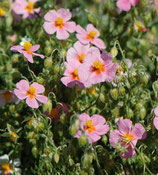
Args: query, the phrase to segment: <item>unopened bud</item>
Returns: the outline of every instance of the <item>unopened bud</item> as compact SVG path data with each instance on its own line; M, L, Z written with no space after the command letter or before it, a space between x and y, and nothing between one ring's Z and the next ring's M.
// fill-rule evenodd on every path
M111 97L115 100L119 99L118 98L118 91L115 87L114 89L110 90Z
M87 135L82 134L78 140L79 144L81 147L85 146L88 142L88 140L86 136Z

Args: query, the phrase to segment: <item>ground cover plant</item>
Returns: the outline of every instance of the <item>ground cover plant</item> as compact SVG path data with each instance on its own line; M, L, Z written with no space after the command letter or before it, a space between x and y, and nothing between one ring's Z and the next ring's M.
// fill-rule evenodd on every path
M158 0L150 0L64 0L0 0L0 7L0 123L0 174L5 175L12 174L17 175L21 174L26 175L127 175L156 175L158 171L158 56Z

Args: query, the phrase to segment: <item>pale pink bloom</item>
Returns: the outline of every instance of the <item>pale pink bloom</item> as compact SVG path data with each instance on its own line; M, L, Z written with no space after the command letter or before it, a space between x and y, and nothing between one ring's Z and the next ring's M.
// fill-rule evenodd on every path
M157 8L158 8L158 0L154 0L154 3Z
M65 76L61 78L62 83L66 86L70 88L74 87L76 83L77 84L79 84L77 85L81 88L85 88L87 85L87 84L80 80L78 73L78 69L81 64L82 63L75 61L77 60L70 60L69 62L65 62L66 69L63 75Z
M84 60L88 53L91 53L96 51L98 49L95 47L90 47L90 46L89 44L85 45L81 44L78 40L73 46L73 47L70 48L67 52L67 62L69 62L73 60L78 62L82 64L84 61Z
M79 115L79 118L81 122L80 124L80 128L79 128L77 133L75 137L79 138L81 136L82 132L85 132L86 137L87 136L90 143L93 143L97 141L102 137L100 136L106 134L109 130L109 125L105 124L106 122L105 118L100 115L96 114L94 114L94 115L90 117L88 114L84 113L83 113Z
M118 145L116 144L121 144L121 146L126 148L126 152L121 155L122 158L129 158L134 156L135 152L134 148L136 145L138 140L141 139L145 139L146 137L146 132L144 128L140 123L136 123L133 128L134 129L131 129L132 125L132 121L128 119L122 119L117 122L117 126L118 130L115 130L110 133L110 138L109 140L112 147L114 148Z
M31 63L35 62L33 60L33 55L41 57L43 60L44 56L45 55L35 53L35 51L37 51L40 47L40 45L33 45L29 42L24 42L23 46L18 46L20 45L13 46L11 47L11 51L16 52L18 52L24 55L25 58L27 58L27 60Z
M67 104L66 104L63 102L59 103L54 109L53 107L49 115L47 112L46 115L50 118L55 120L55 122L59 122L60 121L60 117L62 114L63 113L68 114L68 108Z
M102 52L102 56L97 48L97 50L91 54L88 54L86 58L85 57L85 62L80 66L78 70L78 74L80 78L80 80L87 83L88 85L95 84L102 82L109 81L109 82L113 81L113 80L115 76L116 70L116 66L112 61L112 56L106 52L104 51Z
M57 10L50 10L44 17L45 21L43 26L45 30L47 33L52 35L53 34L56 32L57 32L56 37L60 40L67 40L65 39L69 38L69 33L71 33L75 32L76 28L76 26L75 22L69 21L70 20L72 16L70 11L68 9L60 8L60 9L56 11Z
M19 15L23 15L23 18L27 18L35 14L35 13L39 13L40 9L41 8L34 8L35 3L40 0L28 0L30 1L22 0L15 0L15 1L12 5L12 9L14 13Z
M9 90L4 90L0 92L0 107L2 107L6 105L6 103L13 103L17 104L19 101L19 100L16 96L13 91Z
M38 95L44 92L45 90L44 86L39 84L35 82L30 85L29 85L28 81L24 80L22 80L16 84L16 89L14 91L15 95L21 100L27 99L26 100L27 105L33 108L38 108L39 106L38 102L37 101L37 100L41 102L42 103L46 104L48 100L48 98L47 97L43 95Z
M153 123L156 129L158 130L158 105L154 110L155 117L153 121Z
M100 33L92 24L88 24L85 31L85 29L84 29L79 25L77 25L76 30L77 33L76 36L81 43L83 44L87 44L91 43L95 45L96 46L101 49L105 49L105 45L103 41L97 37L101 36L100 35Z
M139 1L140 0L117 0L117 7L121 10L125 11L129 11L131 8L131 6L136 6Z

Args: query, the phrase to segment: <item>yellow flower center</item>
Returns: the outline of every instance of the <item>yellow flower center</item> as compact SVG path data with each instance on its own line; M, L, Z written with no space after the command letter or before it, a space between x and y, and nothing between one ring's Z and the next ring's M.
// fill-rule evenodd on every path
M72 78L75 79L79 80L78 71L76 68L71 74L72 74Z
M96 130L92 122L92 120L87 120L86 124L83 128L83 130L87 130L90 134L91 132Z
M129 145L127 144L131 144L129 143L133 140L134 136L130 133L125 133L122 138L122 141L123 143Z
M10 133L10 138L12 141L16 141L15 140L18 136L15 132L11 132L13 133Z
M58 17L55 22L55 26L61 28L59 29L63 28L64 24L64 22L63 24L64 19L60 17Z
M83 63L83 60L85 56L86 55L82 53L82 54L77 57L78 60L82 63Z
M8 91L7 91L2 94L5 100L8 101L11 99L12 95L12 93Z
M30 54L31 54L30 48L31 50L32 44L29 42L24 42L24 47L27 53Z
M28 96L32 99L36 97L36 91L35 93L36 89L37 88L30 86L28 92L27 90L26 95L30 95Z
M6 175L13 172L12 168L8 162L3 162L1 167L4 174L6 174Z
M4 17L3 16L5 15L5 11L1 8L0 9L0 16Z
M31 1L29 1L27 6L24 8L29 12L27 13L32 13L34 8L34 5L35 3Z
M92 30L89 34L88 33L86 38L92 40L93 42L95 35L96 37L97 32L94 30Z
M92 71L96 73L97 75L100 74L100 73L105 71L104 66L100 61L97 60L93 62L93 67Z

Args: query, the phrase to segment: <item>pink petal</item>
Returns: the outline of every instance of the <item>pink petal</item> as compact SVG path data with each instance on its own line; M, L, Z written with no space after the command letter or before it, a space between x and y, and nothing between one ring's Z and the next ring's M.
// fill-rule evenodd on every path
M20 14L24 14L26 10L25 11L25 7L24 9L25 5L23 5L27 3L25 1L22 2L25 2L24 4L15 2L15 3L12 4L12 9L16 15L17 14L20 15Z
M71 88L74 87L75 84L75 81L71 77L63 77L61 78L61 82L66 86L70 87ZM73 82L72 84L71 82ZM71 83L70 85L69 83ZM69 84L69 85L68 84Z
M23 100L23 99L27 98L26 91L22 91L22 90L15 89L14 92L17 97L21 100Z
M125 132L130 133L132 124L132 121L128 119L121 119L123 120L119 120L117 123L117 126L120 132L123 133L127 133Z
M85 35L77 34L76 35L77 39L83 44L89 44L90 42L90 40L85 38L87 37Z
M78 40L74 45L75 50L76 50L79 55L83 54L87 55L87 53L88 53L90 49L90 45L89 44L85 45L81 44Z
M117 3L117 7L122 10L125 11L129 11L131 7L130 1L128 0L118 0Z
M131 144L127 149L127 151L123 154L120 156L123 158L130 158L134 156L135 155L135 151L133 147L132 146Z
M76 32L82 35L82 34L87 35L88 33L84 30L86 29L84 29L79 25L77 25L76 28Z
M109 125L104 124L106 125L98 124L99 125L95 126L96 131L93 131L98 135L102 135L106 134L109 130Z
M29 54L25 51L23 51L23 54L26 59L27 57L27 60L31 63L35 62L33 60L32 54Z
M82 133L81 130L78 130L75 136L73 137L78 138L80 137Z
M136 6L139 1L140 0L130 0L131 4L134 6Z
M20 53L22 53L24 48L25 47L20 46L16 45L18 46L12 46L10 50L14 52L16 52L16 51Z
M98 135L92 132L93 133L89 133L86 131L85 133L88 137L88 139L90 143L94 143L98 141L99 139L100 141L101 136Z
M69 38L69 33L63 28L64 29L59 29L58 28L56 37L60 40L67 40L65 39Z
M86 28L87 32L89 33L93 30L97 32L98 33L94 36L97 37L101 34L100 33L93 25L94 24L88 24Z
M110 135L109 141L112 147L114 148L117 146L115 145L119 143L121 138L122 138L120 132L117 130L115 130L111 132Z
M34 108L38 108L39 106L35 98L31 99L29 96L26 100L27 105L30 107Z
M81 122L86 123L86 121L91 119L89 115L85 113L83 113L78 116L81 121Z
M153 121L153 123L156 129L158 130L158 117L155 117Z
M57 16L57 12L55 10L52 10L48 11L44 17L45 20L49 22L52 22L56 20Z
M39 13L41 9L40 6L39 8L35 8L34 11L34 12Z
M132 133L135 138L140 139L145 139L147 134L146 133L145 129L144 128L140 123L136 123L132 130Z
M63 18L65 20L63 21L67 21L70 20L72 16L70 11L68 9L60 8L57 12L58 16Z
M104 43L101 39L97 38L96 37L92 43L96 46L101 49L105 49L106 48Z
M100 115L96 114L95 113L92 117L91 115L91 118L93 122L94 127L96 125L98 125L103 124L101 125L105 124L106 121L105 118Z
M64 25L64 27L67 31L71 33L75 32L76 28L76 23L74 22L66 22Z
M79 60L77 59L78 55L76 51L72 46L67 52L67 57L66 57L68 62L71 62L73 60Z
M29 85L28 81L24 80L19 81L16 85L16 88L23 91L28 91L29 87Z
M35 87L36 88L36 92L37 94L42 93L46 90L45 89L44 86L35 82L31 84L31 87Z
M48 22L44 22L44 26L43 24L44 29L46 32L46 33L50 34L54 34L57 30L57 29L54 25L54 23Z
M38 50L40 47L40 45L33 45L30 50L31 51L33 52Z
M154 113L157 117L158 115L158 105L154 110Z
M45 56L41 54L38 54L33 52L32 55L38 56L42 58L42 60Z
M38 95L37 94L36 99L42 103L46 104L48 101L48 97L47 97L43 95Z

